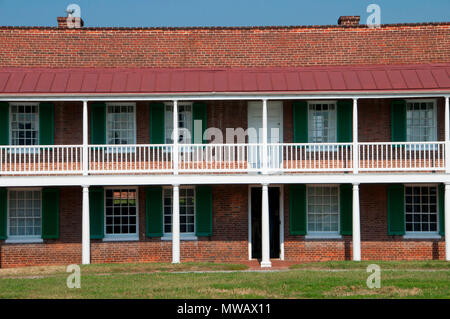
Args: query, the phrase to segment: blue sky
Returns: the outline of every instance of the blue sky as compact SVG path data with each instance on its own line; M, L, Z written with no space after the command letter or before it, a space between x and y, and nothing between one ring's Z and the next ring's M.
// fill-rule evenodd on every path
M361 0L321 0L309 1L297 0L68 0L0 0L0 25L19 26L56 26L56 16L65 16L65 10L68 5L74 3L79 5L86 26L127 26L132 27L143 26L147 27L158 26L240 26L263 25L319 25L336 24L339 16L344 15L360 15L363 24L369 15L366 11L368 4L375 3L381 7L381 23L433 22L444 21L450 21L450 0L373 0L369 1Z

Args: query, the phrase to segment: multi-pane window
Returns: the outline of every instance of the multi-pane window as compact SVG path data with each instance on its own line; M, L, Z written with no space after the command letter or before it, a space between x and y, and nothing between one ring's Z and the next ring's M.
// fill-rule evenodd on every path
M438 209L437 186L405 186L405 210L406 232L438 232Z
M10 118L11 138L11 145L38 145L39 131L39 108L38 104L11 104L10 110L11 112Z
M180 233L194 233L195 205L194 187L187 187L181 188L180 186L179 193L179 199L180 221ZM172 232L172 196L173 190L169 188L165 188L163 194L164 224L164 233L168 234Z
M32 237L41 238L41 190L9 190L9 200L8 205L9 209L8 214L8 238L19 238L23 237L34 238Z
M406 104L407 135L407 141L411 142L430 141L435 141L437 138L436 113L436 110L434 101L408 101Z
M307 217L308 233L337 233L339 230L339 208L338 186L307 186Z
M119 188L105 189L105 231L106 235L137 235L137 190L135 189Z
M135 105L133 104L108 104L107 107L106 117L107 125L107 144L136 144Z
M308 139L310 143L332 143L337 141L336 109L336 104L333 102L308 102Z
M191 142L192 137L192 103L178 103L178 118L179 138L178 142L187 144ZM168 145L173 143L172 135L173 129L173 103L165 103L165 140Z

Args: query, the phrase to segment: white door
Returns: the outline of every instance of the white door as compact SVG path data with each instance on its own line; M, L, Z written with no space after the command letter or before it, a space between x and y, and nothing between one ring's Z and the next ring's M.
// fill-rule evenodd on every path
M268 143L281 143L283 139L283 103L280 101L268 101L268 112L267 116L268 126ZM255 143L262 143L262 101L250 101L248 105L248 139L250 144ZM258 149L255 147L250 147L249 152L248 161L253 168L262 168L262 165L259 159L262 157L262 148ZM269 147L268 152L269 168L278 168L281 162L281 149L277 149Z

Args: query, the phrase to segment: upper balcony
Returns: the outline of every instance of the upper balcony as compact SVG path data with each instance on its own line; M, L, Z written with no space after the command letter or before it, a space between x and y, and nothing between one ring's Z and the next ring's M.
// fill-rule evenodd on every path
M335 173L344 172L348 173L361 172L432 172L445 171L445 142L407 142L403 143L382 142L378 143L357 143L357 165L354 165L353 155L354 143L293 143L261 144L183 144L177 146L178 151L175 157L174 144L148 145L88 145L87 166L83 161L83 145L45 146L0 146L0 175L53 175L82 174L86 166L88 174L154 174L231 173L266 173L271 174L319 172Z
M117 175L237 174L366 173L403 172L417 173L450 172L449 86L448 65L438 66L365 68L357 67L312 69L213 71L122 70L118 75L115 71L81 70L36 71L8 70L0 75L0 139L0 176L39 175ZM178 137L174 144L171 133L182 129L192 133L192 138ZM234 136L228 140L228 128L245 131L244 137ZM218 139L216 133L206 134L210 128L215 128L226 138ZM255 135L247 134L252 127L259 133Z

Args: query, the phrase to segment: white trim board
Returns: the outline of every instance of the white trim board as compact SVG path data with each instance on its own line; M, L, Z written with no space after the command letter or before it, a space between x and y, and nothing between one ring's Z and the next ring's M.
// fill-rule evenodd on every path
M271 92L262 94L259 92L248 92L218 93L214 92L206 93L179 94L175 93L159 94L96 94L53 94L8 94L0 95L0 101L7 101L11 102L16 101L38 102L43 101L121 101L168 101L175 100L179 101L210 100L259 100L266 99L270 100L315 99L329 99L390 98L417 98L446 97L450 96L450 90L439 90L437 91L429 90L411 92L405 91L383 91L373 92L369 91L363 92L358 91L332 92Z
M376 174L365 173L361 174L301 174L265 175L261 174L199 175L127 175L123 175L55 176L2 176L0 179L0 187L28 187L61 186L113 186L132 185L136 186L143 185L190 185L213 184L217 185L224 184L328 184L355 183L359 184L370 183L450 183L450 175L442 173L394 173Z

